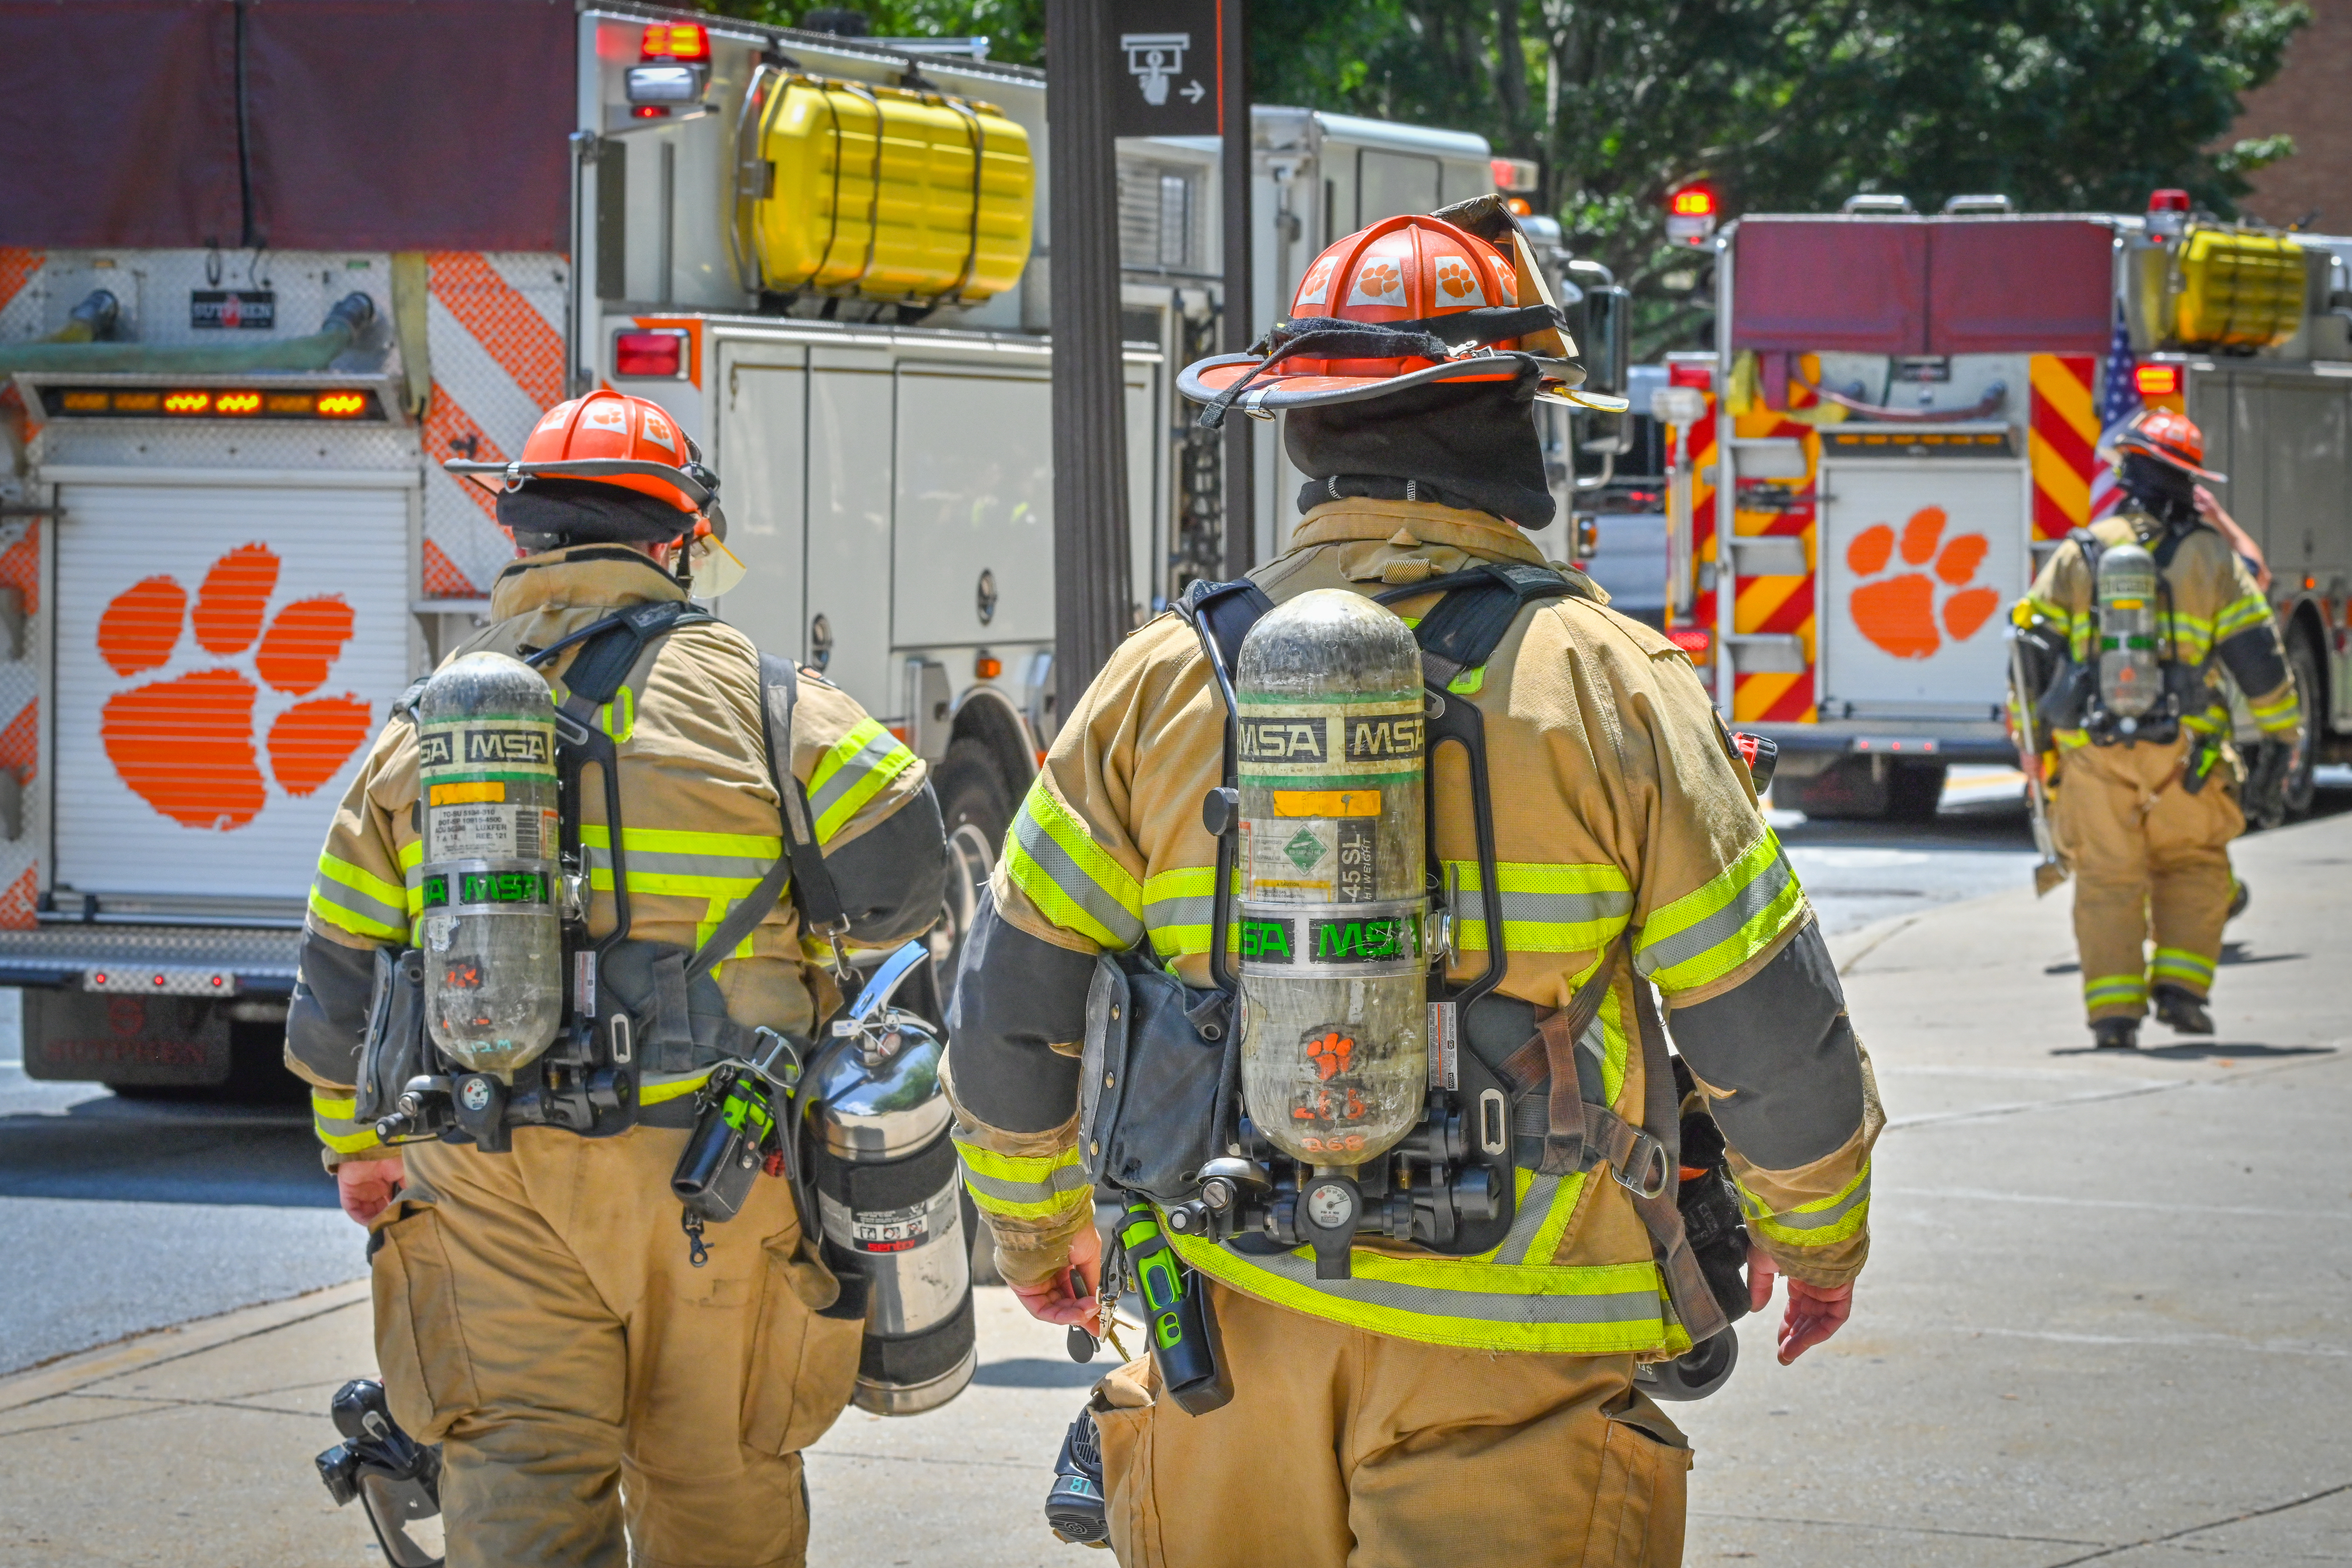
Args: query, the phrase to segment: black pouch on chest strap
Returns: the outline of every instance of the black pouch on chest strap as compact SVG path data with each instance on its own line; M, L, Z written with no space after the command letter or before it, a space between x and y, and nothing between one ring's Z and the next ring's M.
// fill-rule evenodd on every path
M1080 1165L1090 1181L1106 1181L1166 1205L1192 1196L1200 1167L1218 1153L1213 1131L1223 1053L1221 1044L1203 1039L1189 1011L1205 996L1133 953L1105 953L1097 959L1087 1003L1086 1037L1081 1058Z

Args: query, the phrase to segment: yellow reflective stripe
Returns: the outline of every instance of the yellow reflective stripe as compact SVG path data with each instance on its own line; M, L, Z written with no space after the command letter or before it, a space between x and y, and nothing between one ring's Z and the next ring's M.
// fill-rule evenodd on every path
M1006 875L1055 925L1082 934L1105 948L1131 947L1143 934L1141 889L1134 878L1095 841L1088 827L1058 800L1041 773L1026 794L1006 839Z
M2194 985L2201 994L2211 984L2215 971L2215 960L2186 950L2158 947L2155 952L2150 970L2153 979L2163 981L2185 981Z
M810 805L820 846L829 840L891 781L915 763L914 754L877 721L869 718L852 727L844 737L820 757L808 785Z
M2086 1006L2095 1009L2105 1005L2126 1005L2136 1006L2143 1005L2146 997L2146 980L2142 974L2124 974L2084 978L2084 995Z
M315 1088L311 1093L315 1133L321 1144L336 1153L353 1154L381 1146L373 1125L363 1126L356 1121L356 1095L339 1096Z
M616 689L613 701L600 705L598 711L598 724L615 743L625 743L633 736L635 715L633 692L625 684Z
M1467 1349L1578 1354L1634 1353L1688 1346L1687 1336L1669 1319L1655 1263L1582 1266L1515 1265L1446 1258L1398 1258L1360 1248L1353 1252L1349 1280L1316 1280L1311 1250L1304 1247L1266 1257L1244 1257L1209 1241L1171 1234L1168 1237L1187 1264L1235 1289L1324 1321L1403 1339Z
M955 1146L963 1167L964 1184L978 1206L992 1213L1015 1218L1034 1219L1052 1218L1092 1205L1092 1186L1080 1169L1076 1147L1048 1156L1009 1156L958 1140Z
M1636 967L1669 994L1706 984L1736 970L1774 942L1803 909L1803 892L1774 835L1768 827L1737 861L1700 889L1654 911L1643 929L1637 950Z
M1497 867L1507 952L1573 952L1595 951L1606 945L1626 923L1634 906L1631 883L1619 868L1607 864L1500 863ZM1454 944L1459 952L1486 952L1487 937L1481 868L1474 861L1444 861L1442 875L1454 889Z
M1778 1215L1734 1179L1749 1224L1766 1237L1783 1245L1798 1247L1823 1247L1842 1241L1859 1232L1866 1223L1871 1171L1867 1163L1854 1178L1837 1193Z
M735 858L757 862L764 872L782 852L782 841L779 836L711 833L668 829L628 827L624 831L624 850L633 857L642 853L695 855L704 857ZM607 825L583 824L580 830L583 847L600 849L610 848L610 830Z
M2266 702L2249 702L2249 708L2259 727L2267 731L2288 731L2299 727L2301 722L2300 693L2291 682L2276 699Z
M725 918L727 901L748 895L763 879L783 851L781 837L632 827L625 830L623 845L628 864L627 886L631 893L709 900L715 911L708 923L713 927ZM610 892L613 888L609 826L591 824L581 826L581 840L588 859L591 889Z
M1215 877L1214 866L1179 868L1155 874L1143 882L1141 911L1156 953L1163 958L1205 952L1209 950Z
M2268 604L2258 595L2242 597L2230 604L2218 612L2210 624L2210 637L2216 644L2247 629L2261 626L2271 617Z
M709 1079L711 1070L708 1068L672 1079L649 1074L641 1082L638 1094L638 1104L641 1109L668 1101L698 1090Z
M410 840L399 846L396 852L397 863L404 872L415 868L421 864L424 847L422 837Z
M2183 727L2204 734L2216 735L2227 732L2232 726L2226 710L2214 710L2200 713L2184 714L2180 721Z
M407 891L338 858L322 853L308 897L309 907L321 921L356 935L387 941L399 941L406 937Z

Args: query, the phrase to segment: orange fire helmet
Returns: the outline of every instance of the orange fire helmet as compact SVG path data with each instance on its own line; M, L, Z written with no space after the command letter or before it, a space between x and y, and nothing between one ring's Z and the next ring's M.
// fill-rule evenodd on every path
M1444 217L1404 214L1381 221L1328 247L1307 270L1291 303L1291 319L1276 327L1249 353L1213 356L1185 368L1178 386L1188 398L1208 405L1200 422L1213 427L1231 406L1265 418L1283 409L1378 397L1430 383L1510 382L1533 371L1544 399L1612 410L1623 409L1624 400L1575 393L1586 375L1564 333L1561 313L1545 295L1540 273ZM1507 229L1499 236L1517 251L1524 242Z
M2116 437L2113 444L2118 452L2137 451L2198 478L2219 483L2228 482L2226 475L2200 467L2204 459L2204 439L2200 428L2184 415L2158 407L2136 416Z
M640 493L675 508L680 514L677 533L702 532L695 518L706 520L709 535L724 540L727 521L718 501L719 477L702 463L700 450L657 403L607 389L600 389L551 408L531 430L520 458L503 463L448 460L442 465L450 474L503 479L499 489L517 491L539 478L589 481Z

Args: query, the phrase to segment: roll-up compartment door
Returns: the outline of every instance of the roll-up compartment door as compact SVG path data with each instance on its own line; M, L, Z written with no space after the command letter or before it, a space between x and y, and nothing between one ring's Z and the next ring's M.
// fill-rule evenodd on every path
M302 899L334 810L407 677L409 499L404 489L75 484L61 487L56 580L55 882L80 892Z
M898 367L896 491L892 617L895 646L905 647L989 641L1051 641L1055 636L1051 385L1045 373L902 363Z

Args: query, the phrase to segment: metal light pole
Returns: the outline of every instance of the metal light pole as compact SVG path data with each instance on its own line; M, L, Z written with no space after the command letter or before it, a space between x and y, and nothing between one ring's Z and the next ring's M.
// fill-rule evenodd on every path
M1246 352L1255 338L1252 315L1252 135L1245 0L1217 0L1218 97L1220 118L1223 301L1221 349L1228 353ZM1223 575L1231 580L1255 564L1255 419L1244 416L1224 420L1223 504L1224 532Z
M1111 73L1120 58L1104 0L1047 0L1051 306L1056 708L1062 721L1076 714L1081 695L1131 626L1115 142L1110 116Z

